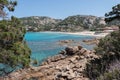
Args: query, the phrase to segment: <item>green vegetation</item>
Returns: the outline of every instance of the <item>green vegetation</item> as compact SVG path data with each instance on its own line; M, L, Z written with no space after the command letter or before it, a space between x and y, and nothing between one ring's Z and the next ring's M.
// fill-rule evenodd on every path
M47 17L40 17L36 16L30 17L20 18L20 19L24 25L28 30L29 31L52 31L50 30L55 31L63 31L72 32L86 30L96 30L96 28L100 28L105 26L106 25L103 18L102 17L98 17L89 15L77 15L73 16L70 16L66 18L63 20L58 19L54 19Z
M26 43L23 38L24 38L24 35L26 32L25 28L22 25L21 27L21 23L20 20L15 17L13 17L12 15L11 20L4 20L6 19L0 21L0 64L2 64L5 66L2 68L0 68L0 76L3 75L5 75L11 72L15 69L20 66L23 67L28 67L30 62L30 55L31 51L30 50L26 44ZM0 0L0 5L1 3L0 7L1 13L0 12L2 18L3 17L5 18L5 15L2 14L7 14L4 12L4 8L8 8L9 11L14 11L14 7L18 4L17 3L16 1ZM8 71L7 70L8 68L12 69Z
M74 16L70 16L66 18L62 21L59 23L58 23L56 27L58 31L69 31L67 32L71 31L75 32L75 31L90 30L95 30L96 28L103 27L105 26L104 19L102 17L98 17L89 15L76 15Z
M110 12L105 14L105 16L106 17L105 20L107 23L111 23L114 22L114 24L119 25L120 26L120 24L119 23L115 23L115 20L116 22L119 22L120 19L120 4L117 5L112 7L112 11L109 12ZM116 20L117 20L117 21Z
M109 72L105 72L105 73L96 79L100 80L119 80L120 78L120 70L118 69L114 69L114 70L110 72L109 70Z
M11 1L5 0L0 0L0 17L4 17L2 18L6 17L7 14L6 13L4 10L6 8L10 11L14 11L14 7L18 4L17 3L16 1L12 1L12 0Z
M50 31L50 30L55 28L56 24L62 20L58 19L53 19L48 17L44 17L32 16L33 17L28 17L20 18L20 19L22 23L28 30L29 31Z
M101 57L100 58L92 60L87 64L87 66L85 70L85 72L90 79L93 80L119 80L120 78L120 30L113 32L109 35L102 39L100 41L98 45L95 49L97 55ZM120 20L120 4L117 5L112 8L112 11L104 15L107 17L105 19L106 23L110 24L114 24L115 25L120 26L120 24L118 23Z

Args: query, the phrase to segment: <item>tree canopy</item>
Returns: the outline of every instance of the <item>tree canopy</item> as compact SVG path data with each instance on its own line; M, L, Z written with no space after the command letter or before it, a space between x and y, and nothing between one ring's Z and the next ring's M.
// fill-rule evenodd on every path
M95 49L97 55L100 56L99 59L97 59L91 60L89 64L87 64L86 71L87 76L92 80L111 80L115 79L116 80L120 80L120 66L119 68L120 64L119 66L120 62L120 30L116 31L115 31L105 37L101 39L100 39L99 43ZM105 14L105 19L106 23L114 25L120 26L120 4L117 5L113 7L112 6L112 11L109 12Z
M28 67L30 62L30 54L31 52L26 43L24 40L24 36L26 32L25 28L21 25L21 23L19 19L13 16L12 16L10 20L6 20L4 19L0 21L0 64L4 65L4 67L2 68L0 68L0 76L3 75L5 75L11 72L15 69L17 68L15 67L22 67L20 68ZM15 1L4 0L0 0L0 17L4 17L7 16L5 11L3 10L8 9L10 11L14 11L14 9L17 4L17 2ZM8 68L12 69L10 71L6 71L7 67Z
M116 4L118 5L112 7L112 11L109 12L105 14L105 21L106 23L115 25L120 26L120 4Z
M0 0L0 17L6 17L7 13L6 14L5 9L8 9L10 11L14 11L15 6L17 5L17 1L14 1L10 0L12 1L6 0Z

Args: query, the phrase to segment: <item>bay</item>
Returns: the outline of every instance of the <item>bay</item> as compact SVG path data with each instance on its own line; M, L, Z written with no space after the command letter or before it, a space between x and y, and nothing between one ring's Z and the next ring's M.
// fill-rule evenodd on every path
M40 63L39 64L47 58L51 56L53 56L57 54L66 47L69 46L77 46L81 45L86 48L90 50L92 50L93 49L95 45L86 45L86 44L82 42L82 40L91 39L95 38L93 36L89 36L77 35L69 34L58 32L27 32L24 38L26 41L28 45L32 52L31 57L31 59L36 60ZM67 44L63 45L60 45L59 42L61 40L74 40L75 43L72 43L68 45L69 44L65 45Z

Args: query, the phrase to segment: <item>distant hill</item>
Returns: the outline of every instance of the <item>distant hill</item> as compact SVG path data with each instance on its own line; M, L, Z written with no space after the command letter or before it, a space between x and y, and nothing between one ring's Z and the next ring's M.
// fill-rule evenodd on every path
M57 29L63 31L63 30L68 31L78 31L87 29L88 30L93 30L97 28L98 27L104 27L106 25L104 19L105 18L99 17L88 15L76 15L74 16L70 16L64 19L64 20L57 24Z
M56 24L57 24L63 20L58 19L54 19L49 17L40 16L42 17L38 16L33 16L29 17L24 17L19 19L21 20L23 24L26 28L28 31L48 31L54 28Z
M66 18L63 20L59 19L55 19L48 17L42 17L36 16L28 17L20 18L24 26L26 26L26 29L29 31L54 31L52 30L57 31L67 31L71 32L72 30L72 32L76 31L89 30L94 30L99 27L104 27L106 25L103 17L99 17L88 15L76 15L74 16L70 16Z

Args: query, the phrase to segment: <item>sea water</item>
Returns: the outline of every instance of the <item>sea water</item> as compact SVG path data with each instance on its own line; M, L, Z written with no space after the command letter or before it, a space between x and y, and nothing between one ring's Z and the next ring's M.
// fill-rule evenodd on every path
M64 47L71 46L78 46L80 45L86 48L91 50L96 45L86 45L86 44L82 42L82 40L91 39L95 37L89 36L75 35L69 34L58 32L27 32L25 35L24 39L25 39L28 45L32 52L31 55L31 59L33 60L37 60L39 63L36 65L34 66L37 66L41 64L45 59L51 56L53 56L57 54L62 50L66 48ZM59 42L60 41L62 40L72 40L75 42L73 43L60 45ZM5 65L1 64L0 65L0 69L4 69L5 67L5 71L8 72L12 70L12 68L8 66L6 67ZM0 72L0 76L4 75L4 74L1 70ZM21 66L17 66L15 70L19 69L20 67Z
M91 50L92 48L93 50L94 45L86 45L86 44L82 42L82 40L91 39L95 37L89 36L75 35L63 33L55 32L27 32L24 39L25 39L28 45L32 52L31 57L31 59L36 60L40 63L46 59L47 58L51 56L53 56L57 54L66 47L69 46L77 46L81 45L86 48ZM68 44L60 45L59 42L61 40L74 40L75 43L74 43L67 45Z

